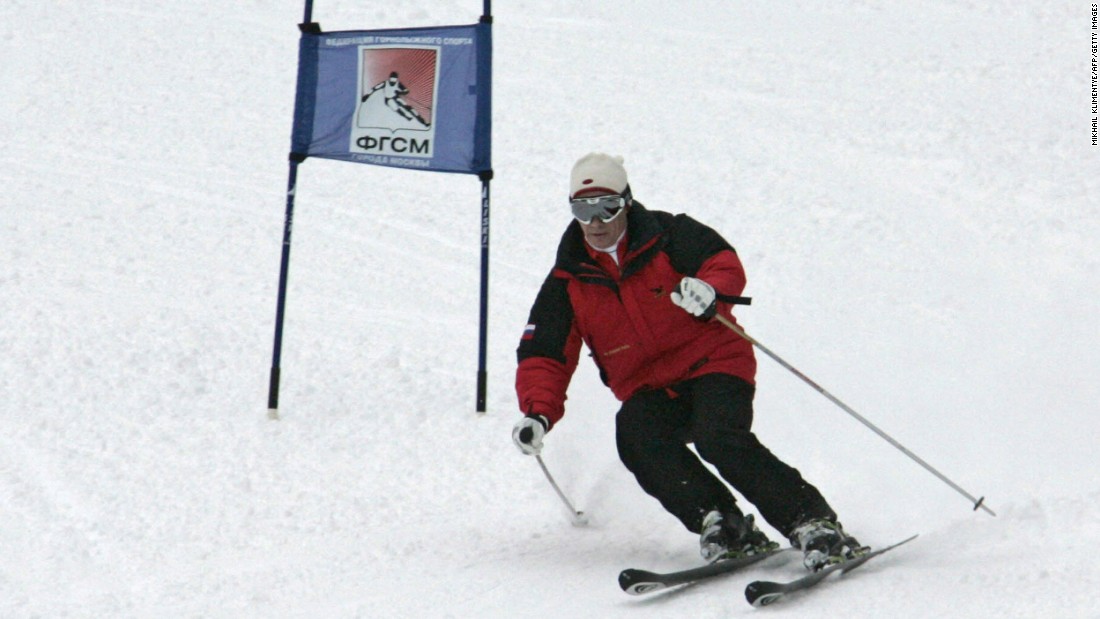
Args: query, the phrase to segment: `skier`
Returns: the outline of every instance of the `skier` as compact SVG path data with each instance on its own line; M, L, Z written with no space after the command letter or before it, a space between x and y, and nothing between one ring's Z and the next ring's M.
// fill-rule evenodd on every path
M418 122L425 127L431 126L429 122L425 119L402 98L410 93L406 85L401 83L397 72L391 72L388 78L374 86L371 91L361 96L361 103L365 103L374 93L381 91L385 105L406 120Z
M756 366L752 344L711 319L718 311L728 318L746 283L745 272L732 246L714 230L688 216L648 210L633 198L622 158L594 152L579 159L571 170L569 198L574 218L561 238L555 263L537 295L517 351L516 387L522 418L514 425L513 440L525 455L539 455L545 435L563 418L567 387L577 366L582 341L589 349L603 381L623 404L616 416L616 441L620 459L642 488L692 532L699 534L700 553L708 563L765 552L778 548L737 505L731 490L702 463L704 459L776 529L804 553L804 565L812 571L856 557L868 551L842 529L836 514L816 488L763 446L751 430Z

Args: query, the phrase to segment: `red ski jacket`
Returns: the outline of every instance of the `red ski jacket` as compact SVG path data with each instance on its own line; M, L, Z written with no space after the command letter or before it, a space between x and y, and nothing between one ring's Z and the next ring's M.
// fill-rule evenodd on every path
M604 382L622 402L641 390L666 388L688 379L711 373L732 374L754 384L756 364L751 344L717 321L700 321L672 303L669 294L684 276L698 277L716 289L719 312L730 318L731 305L746 302L740 295L746 283L743 267L732 246L712 229L687 216L647 210L635 200L628 214L627 232L619 247L620 264L585 244L580 226L575 220L567 228L558 247L556 262L543 284L532 307L518 350L516 386L520 409L525 413L544 415L552 425L563 417L567 389L577 365L582 342L587 346Z

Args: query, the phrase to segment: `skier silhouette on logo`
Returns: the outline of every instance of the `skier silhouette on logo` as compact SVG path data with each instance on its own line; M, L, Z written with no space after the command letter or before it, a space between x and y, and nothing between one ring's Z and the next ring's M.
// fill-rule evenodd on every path
M363 95L361 99L361 104L365 104L373 96L378 92L382 95L385 106L406 120L426 128L430 127L430 122L427 121L402 98L409 94L409 90L399 79L398 72L391 72L388 78L373 87L370 92Z

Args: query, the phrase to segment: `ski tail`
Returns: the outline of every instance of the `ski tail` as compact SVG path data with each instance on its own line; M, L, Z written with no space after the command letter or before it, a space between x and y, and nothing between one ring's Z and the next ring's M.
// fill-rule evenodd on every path
M913 540L918 536L914 535L906 539L892 545L877 549L854 559L832 565L789 582L755 581L746 586L745 593L746 600L755 607L763 607L778 601L788 594L808 589L823 581L834 572L845 573L858 567L875 557Z

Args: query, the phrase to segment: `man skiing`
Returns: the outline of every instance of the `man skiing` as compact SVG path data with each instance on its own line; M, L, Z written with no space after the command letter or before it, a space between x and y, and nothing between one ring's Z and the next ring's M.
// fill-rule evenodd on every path
M411 91L399 80L398 72L391 72L388 78L374 86L371 91L361 96L361 103L365 103L371 96L378 92L382 94L386 107L407 120L417 122L426 128L431 124L426 120L411 106L402 98Z
M545 435L563 418L567 387L577 366L582 342L588 347L604 382L623 404L616 416L616 441L620 459L646 493L654 497L689 530L699 535L701 557L709 562L761 553L778 548L738 507L730 489L702 463L706 461L776 529L804 552L804 563L812 572L867 552L842 527L821 493L761 444L751 430L756 366L752 344L712 319L717 312L732 320L731 306L739 302L747 279L734 248L717 232L686 215L648 210L633 198L621 158L593 152L578 160L571 171L569 197L574 219L562 235L554 265L537 295L517 351L516 387L522 416L513 429L513 440L525 455L539 454Z

